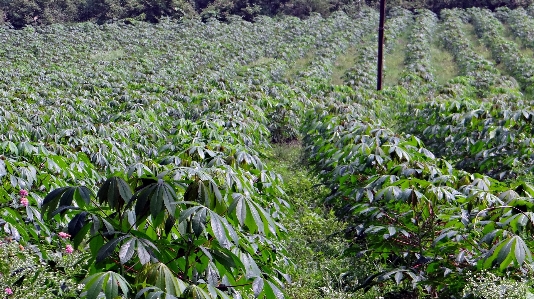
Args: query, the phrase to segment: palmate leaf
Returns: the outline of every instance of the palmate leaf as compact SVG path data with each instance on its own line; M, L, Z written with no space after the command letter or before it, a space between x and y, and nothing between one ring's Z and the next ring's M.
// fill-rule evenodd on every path
M176 193L171 185L161 179L160 178L157 182L149 184L134 194L131 202L135 201L135 212L138 219L145 219L148 215L148 210L153 218L156 218L163 210L165 208L170 216L174 216L176 209L177 194Z
M133 256L134 255L136 242L135 238L130 238L129 240L124 243L121 247L119 251L119 258L121 263L124 264L130 260Z
M231 251L223 248L220 248L216 249L206 249L206 250L212 258L209 259L215 261L224 267L229 270L233 268L242 268L245 266L244 265L238 256Z
M255 298L258 298L260 294L263 290L264 286L264 282L263 278L259 277L258 277L253 281L252 286L252 288Z
M245 277L248 279L252 278L261 277L262 273L262 272L250 254L242 252L238 252L238 254L237 254L245 269Z
M89 212L82 211L72 218L68 225L68 232L73 238L77 236L77 235L82 229L86 224L86 220L88 213Z
M167 295L179 297L183 294L184 290L187 288L187 284L178 278L176 276L165 264L161 263L148 263L144 265L142 270L136 279L137 283L145 284L149 284L162 291Z
M192 216L191 221L191 225L193 232L197 237L201 235L204 231L206 227L207 219L207 208L204 208L197 210L197 212Z
M87 206L91 203L90 199L93 193L87 187L83 186L78 186L76 187L64 187L56 189L52 191L45 197L41 206L42 214L47 216L48 220L57 214L72 208L77 208L73 205L73 201L75 201L78 207L83 207Z
M96 262L98 263L102 261L111 255L114 251L119 242L123 240L128 237L128 235L124 235L111 240L103 246L101 247L96 256Z
M235 217L241 226L245 226L253 233L258 232L265 235L269 231L272 235L276 235L278 226L267 211L256 202L248 196L238 193L232 194L233 200L228 209L228 214Z
M283 299L285 298L284 294L277 285L276 285L270 281L267 281L267 283L265 286L265 291L267 298L279 299Z
M120 274L110 271L106 272L102 272L94 274L84 279L82 282L85 286L84 288L85 292L81 294L87 299L97 299L99 295L102 291L104 294L106 299L115 299L119 294L119 287L122 294L127 297L130 286L126 280Z
M5 162L2 160L0 160L0 177L2 177L6 175L7 175L6 167L5 166Z
M100 188L97 194L98 199L100 204L107 203L110 207L120 213L121 208L131 200L133 194L130 186L122 178L118 177L111 177L104 182Z
M228 240L225 229L219 217L221 217L219 215L215 214L216 215L210 214L211 218L210 216L211 229L215 237L221 246L222 246L228 249L230 248L229 240Z
M505 270L513 261L517 266L521 266L525 261L532 262L532 255L528 247L522 238L518 236L514 236L501 241L495 245L490 251L487 257L486 257L481 265L485 269L487 269L498 265L501 271Z
M236 246L239 242L237 233L231 224L227 220L208 208L203 206L195 206L183 211L180 216L178 222L180 223L184 223L184 221L190 221L191 223L192 232L198 237L205 231L208 217L210 221L210 225L209 227L215 238L222 247L229 249L231 246L231 240ZM183 233L188 233L184 231ZM230 239L227 237L230 236Z
M135 298L158 299L164 298L167 299L179 299L179 298L170 294L166 293L159 288L154 286L150 286L152 287L147 287L142 289L137 293Z
M138 245L137 249L139 261L140 261L141 265L144 265L150 262L150 258L151 256L149 252L145 247L143 243L144 242L138 242L137 245Z
M189 285L183 293L182 297L185 299L211 299L213 298L210 293L209 293L205 290L199 286L195 285Z
M137 256L141 265L149 263L153 254L151 250L159 251L157 247L150 241L149 241L147 236L142 233L138 231L132 230L131 233L133 235L128 235L123 239L117 241L119 242L125 240L118 252L120 261L123 264L127 263L134 255L137 251Z
M59 204L59 201L61 197L70 187L61 187L63 188L58 188L50 192L44 199L42 205L42 214L48 216L48 218L52 218L50 216L57 208Z
M213 262L210 262L207 267L205 272L206 282L211 285L216 287L217 286L219 285L220 276L217 268Z
M205 180L198 180L191 182L185 192L184 199L186 201L192 201L197 202L211 209L221 213L225 211L227 207L217 184L211 179Z

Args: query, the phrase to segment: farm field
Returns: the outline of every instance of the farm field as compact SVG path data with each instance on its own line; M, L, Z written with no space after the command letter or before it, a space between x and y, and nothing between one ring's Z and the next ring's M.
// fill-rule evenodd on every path
M385 90L375 91L378 11L366 8L353 15L338 12L325 19L318 14L303 20L294 17L258 18L253 24L236 18L228 22L187 20L151 24L133 21L99 25L88 23L25 28L21 30L0 29L0 223L1 229L0 291L13 298L529 298L533 280L534 216L533 151L534 18L531 10L503 8L493 12L481 8L444 10L438 15L426 10L391 9L387 20Z

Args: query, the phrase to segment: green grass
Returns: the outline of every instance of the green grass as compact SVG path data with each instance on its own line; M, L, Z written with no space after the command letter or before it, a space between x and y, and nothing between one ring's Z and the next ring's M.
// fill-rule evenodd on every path
M260 58L250 64L249 63L249 67L254 67L263 65L271 63L276 61L276 59L268 57L260 57Z
M334 65L334 69L331 78L331 83L334 85L344 85L343 76L347 70L354 66L356 62L356 57L358 53L358 47L350 47L344 54L338 55Z
M504 29L503 35L506 39L517 44L520 50L520 53L525 57L527 57L534 58L534 50L531 48L526 44L525 44L523 40L515 35L512 31L509 25L504 25L505 31Z
M111 61L119 59L125 56L125 54L124 50L120 49L116 50L108 51L104 51L100 52L90 55L90 60L97 61Z
M330 299L372 299L379 298L380 294L391 288L373 289L366 293L362 291L350 291L359 283L358 279L352 278L344 278L343 274L351 270L357 271L355 276L364 277L376 271L379 266L367 261L345 256L344 251L347 245L343 232L346 224L339 221L332 211L324 207L321 202L329 193L307 169L305 164L301 159L301 146L297 144L290 145L277 145L273 147L268 163L273 166L275 171L282 175L289 202L293 205L295 212L283 219L283 224L288 230L288 239L284 242L293 266L289 271L293 281L287 288L288 298L297 299L323 298Z
M475 31L475 28L473 24L468 23L463 25L463 30L473 49L477 53L487 60L495 63L495 67L504 75L509 75L506 69L502 63L497 64L492 57L491 50L486 47L477 35Z
M431 62L434 72L433 70L434 77L438 84L442 85L446 83L450 80L459 75L459 70L457 64L455 63L453 55L449 52L445 50L440 46L438 41L434 41L431 46L430 52L431 56Z
M486 59L491 61L492 60L492 56L491 52L482 42L478 37L475 31L474 25L469 23L465 23L461 25L466 37L470 42L471 46L475 52L479 54Z
M305 69L308 65L314 58L316 54L312 51L308 51L302 58L296 60L289 70L286 73L286 79L291 79L299 72Z
M396 44L391 52L385 54L384 69L384 86L393 86L397 85L404 67L406 48L408 41L408 34L404 33L397 39Z

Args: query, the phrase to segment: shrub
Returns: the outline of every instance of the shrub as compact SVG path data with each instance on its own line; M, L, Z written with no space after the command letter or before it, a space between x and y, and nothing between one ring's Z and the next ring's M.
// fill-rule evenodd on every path
M0 243L0 254L2 258L0 261L0 292L4 291L6 294L10 294L16 298L41 298L45 299L54 298L77 298L83 286L75 282L72 277L76 276L80 269L80 265L74 266L81 255L77 252L69 254L58 252L41 252L33 246L25 247L14 241L5 241ZM43 256L48 256L47 260L43 259Z
M529 294L527 285L525 283L497 276L495 274L485 271L474 274L468 272L467 284L463 291L464 298L477 298L494 299L507 298L511 299L516 298L518 299L527 298L527 294Z

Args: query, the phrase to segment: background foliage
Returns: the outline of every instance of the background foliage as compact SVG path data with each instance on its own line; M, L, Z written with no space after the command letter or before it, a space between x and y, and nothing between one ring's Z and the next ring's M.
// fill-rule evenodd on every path
M238 15L249 21L260 15L274 16L283 14L301 17L308 17L312 12L327 16L336 11L343 10L349 13L359 9L363 5L368 5L376 8L379 4L378 0L357 1L353 0L277 0L273 1L257 0L117 0L62 0L58 1L42 0L0 0L0 23L9 23L18 28L28 25L37 25L86 21L91 20L102 22L118 19L129 18L157 22L163 17L179 18L184 17L201 17L205 19L212 17L225 20L231 15ZM521 6L526 7L531 4L533 0L479 0L475 1L443 0L436 1L422 0L409 1L401 0L390 0L387 4L389 8L394 7L402 7L408 9L426 8L438 13L440 9L456 7L462 8L473 7L485 7L493 9L497 7L506 6L513 8Z
M1 266L5 291L23 294L38 281L38 271L47 272L43 280L67 274L65 297L114 298L119 295L146 298L280 298L292 296L343 298L393 298L487 296L471 280L481 274L495 289L514 286L514 296L531 292L534 204L532 136L532 7L491 11L485 8L443 9L439 15L427 9L391 8L387 21L386 62L391 79L385 91L374 92L377 11L367 6L347 13L339 10L326 17L311 12L308 18L257 16L253 23L222 12L210 2L188 4L202 18L159 19L156 25L127 18L98 25L92 22L0 29L2 74L0 81L0 96L5 104L0 107L0 226L6 253L14 258ZM158 1L140 6L126 2L102 12L102 20L124 10L138 9L145 19L167 14ZM447 62L456 66L447 79L438 73ZM241 6L251 17L262 9L243 2ZM301 144L302 157L283 150ZM50 282L50 292L63 291L64 284ZM284 144L284 149L271 149L272 144ZM290 9L284 1L278 9ZM443 52L451 59L442 63Z

